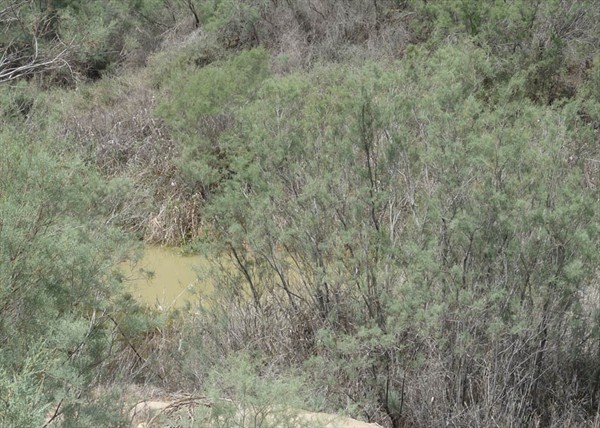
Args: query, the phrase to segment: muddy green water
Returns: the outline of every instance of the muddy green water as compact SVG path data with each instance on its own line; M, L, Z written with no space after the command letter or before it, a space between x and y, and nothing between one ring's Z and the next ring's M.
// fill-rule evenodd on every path
M132 294L143 303L165 309L182 306L187 302L194 303L198 301L198 295L206 294L212 290L212 283L198 280L198 272L207 267L208 261L201 256L184 256L178 249L161 247L145 247L143 258L134 265L128 264L122 266L126 276Z

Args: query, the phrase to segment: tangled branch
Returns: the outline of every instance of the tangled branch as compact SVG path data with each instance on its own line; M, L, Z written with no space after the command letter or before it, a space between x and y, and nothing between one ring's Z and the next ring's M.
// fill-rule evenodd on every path
M50 52L41 53L46 49L40 49L38 40L49 38L52 33L51 26L52 17L48 15L39 15L33 24L28 24L23 12L24 9L32 9L28 1L16 1L12 0L7 7L0 7L0 25L3 29L4 40L0 39L0 83L8 82L42 72L59 69L65 67L70 68L67 58L71 46L63 43L55 33L52 37L52 44ZM23 39L29 40L25 43Z
M40 57L39 52L37 38L34 38L34 51L31 56L23 49L11 53L11 44L3 50L0 59L0 83L2 83L29 76L38 72L59 69L65 67L71 68L66 59L67 54L69 50L69 46L64 47L61 51L49 58Z

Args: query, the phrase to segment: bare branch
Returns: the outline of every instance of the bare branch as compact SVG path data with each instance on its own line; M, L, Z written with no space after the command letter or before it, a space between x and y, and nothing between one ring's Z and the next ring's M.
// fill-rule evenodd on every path
M0 83L6 82L29 76L41 72L59 69L65 67L71 68L67 60L71 45L66 45L59 40L54 40L54 44L49 50L39 43L39 37L45 35L48 19L43 19L35 24L34 28L29 28L21 14L23 9L31 6L27 0L11 0L8 5L0 7L0 27L5 35L10 36L14 29L20 28L21 33L27 38L27 42L20 41L16 38L5 40L0 46Z
M15 55L8 55L7 50L4 51L0 60L0 83L2 83L25 77L43 71L54 70L69 66L66 57L70 47L66 47L51 58L39 58L39 53L37 39L34 39L34 52L29 61L23 65L19 65L20 61L28 57L19 53Z

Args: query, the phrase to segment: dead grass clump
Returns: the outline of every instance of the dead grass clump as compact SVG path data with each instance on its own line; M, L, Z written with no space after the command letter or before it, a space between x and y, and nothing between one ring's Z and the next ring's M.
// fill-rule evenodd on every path
M165 124L152 114L157 102L157 93L143 84L143 75L129 78L114 79L84 88L81 98L74 103L74 108L64 113L63 132L86 156L88 160L109 177L128 172L137 171L148 176L169 175L173 169L171 163L177 154L176 146Z
M177 178L177 161L180 156L180 149L165 123L154 115L154 110L160 96L158 91L145 80L145 74L140 72L136 75L128 75L81 88L64 112L60 131L71 143L72 149L81 154L84 159L108 178L122 177L131 183L127 196L114 196L121 201L115 204L115 212L112 220L143 237L147 242L176 245L195 235L199 227L200 211L200 195L188 195Z
M369 1L347 0L337 2L314 0L259 2L246 0L228 14L219 25L219 43L229 49L244 49L261 45L268 47L276 55L275 70L282 72L287 72L312 65L316 61L338 61L355 55L357 49L370 58L398 58L411 40L411 34L408 29L411 15L394 1Z
M186 197L180 192L175 191L174 195L165 196L158 210L153 210L150 214L149 220L146 228L144 238L146 242L150 243L172 245L176 245L186 241L196 236L200 229L201 223L201 198L199 194L194 194L190 196ZM174 183L172 187L177 186Z

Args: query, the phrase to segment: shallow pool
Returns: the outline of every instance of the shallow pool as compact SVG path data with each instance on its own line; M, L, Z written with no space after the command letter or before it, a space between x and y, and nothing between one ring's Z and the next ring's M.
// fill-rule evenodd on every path
M208 264L206 258L197 255L191 256L182 255L180 249L150 246L145 248L143 257L136 264L126 263L122 267L132 294L144 303L164 309L183 306L187 301L194 302L198 300L198 293L209 293L212 289L212 283L207 280L202 281L198 279L198 273L207 268Z

